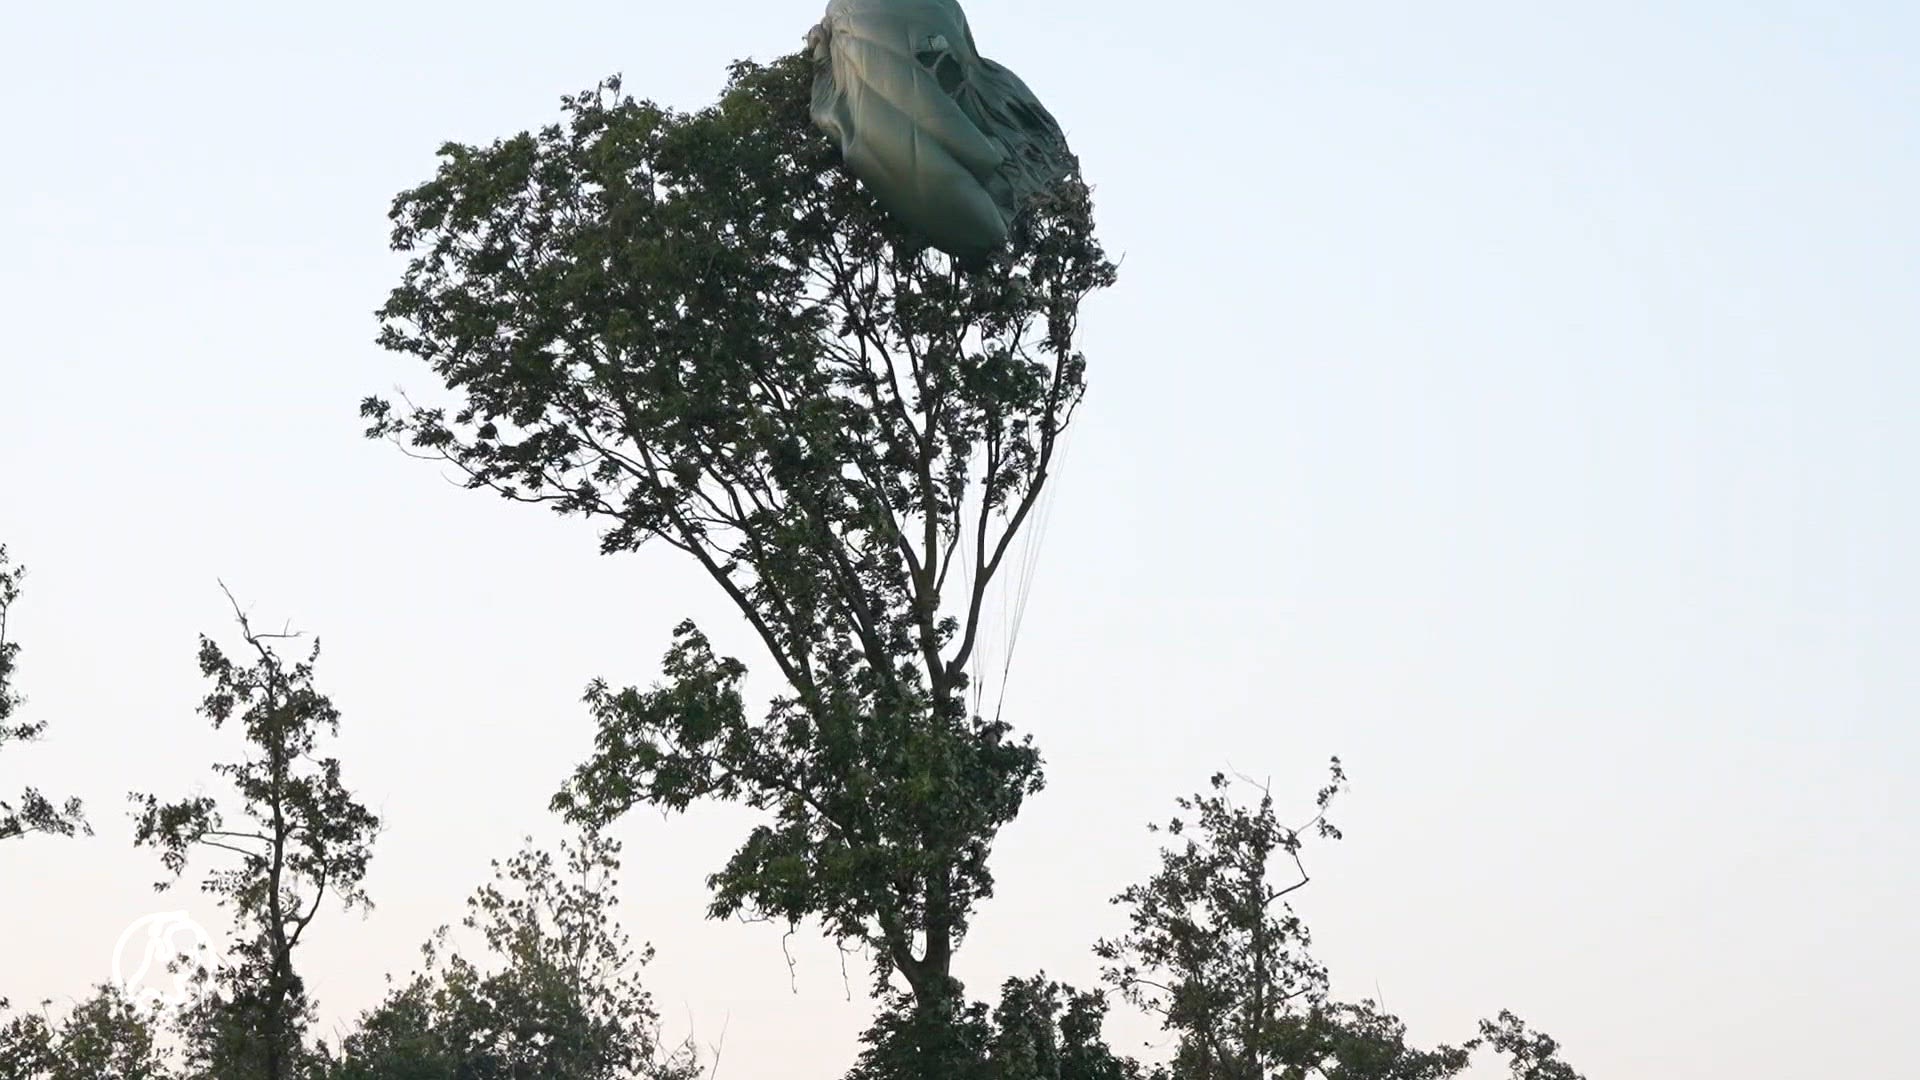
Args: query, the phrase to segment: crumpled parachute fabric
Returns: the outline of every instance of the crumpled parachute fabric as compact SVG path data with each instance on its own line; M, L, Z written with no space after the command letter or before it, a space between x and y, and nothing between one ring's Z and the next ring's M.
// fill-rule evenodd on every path
M811 113L814 123L838 143L845 163L887 211L912 232L966 264L982 264L1007 241L1014 220L1078 167L1057 122L1013 71L980 56L963 12L955 0L831 0L824 18L806 37L815 69Z

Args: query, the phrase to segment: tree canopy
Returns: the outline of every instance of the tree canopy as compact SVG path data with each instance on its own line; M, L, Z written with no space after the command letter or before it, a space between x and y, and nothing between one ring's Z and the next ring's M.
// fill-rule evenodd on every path
M344 1042L327 1080L393 1080L412 1077L508 1080L694 1080L702 1072L691 1047L663 1045L651 996L639 985L638 972L652 957L650 946L636 952L614 919L620 846L605 835L589 832L562 847L560 859L529 844L503 864L495 863L495 880L472 895L464 927L478 933L496 963L475 963L450 947L444 928L425 949L426 969L394 989L380 1006L366 1014Z
M384 345L426 361L456 399L452 405L367 400L370 433L458 467L472 486L596 521L607 553L661 541L692 557L751 625L786 686L762 715L742 700L743 662L717 654L696 625L680 625L659 686L647 691L594 683L586 696L601 729L596 751L555 803L573 819L601 824L640 802L679 810L697 799L738 800L768 813L713 878L713 914L822 920L834 936L863 942L921 998L949 993L952 954L993 880L986 861L994 837L1042 781L1038 750L968 704L991 582L1018 560L1015 538L1031 520L1085 386L1085 358L1074 345L1079 303L1116 273L1093 236L1089 191L1076 175L1020 222L1005 254L980 272L966 272L908 238L836 164L834 147L809 122L810 67L799 54L767 65L738 64L718 104L687 114L621 95L617 80L565 100L565 121L485 146L446 145L437 175L395 200L393 244L412 259L382 311Z

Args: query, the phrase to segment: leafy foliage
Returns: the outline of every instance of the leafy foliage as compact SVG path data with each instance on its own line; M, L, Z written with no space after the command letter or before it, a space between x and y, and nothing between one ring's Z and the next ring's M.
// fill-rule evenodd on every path
M478 932L502 965L489 972L446 950L444 932L426 947L427 970L392 992L345 1041L331 1080L405 1080L410 1077L485 1080L691 1080L700 1073L690 1046L667 1051L659 1038L658 1014L638 980L638 968L651 959L650 947L635 954L613 917L620 864L618 843L590 832L576 844L563 846L564 874L551 855L527 848L496 869L496 879L471 898L465 926Z
M6 633L8 615L20 594L20 583L25 575L25 567L13 565L4 545L0 545L0 725L6 725L22 700L10 687L20 646L8 640ZM37 728L0 726L0 744L9 739L30 738L39 733Z
M995 1033L989 1048L989 1063L995 1080L1133 1080L1140 1074L1136 1063L1115 1055L1104 1040L1102 1030L1107 1009L1106 999L1098 992L1082 992L1039 975L1025 980L1008 980L1002 987L1002 1000L995 1012Z
M20 646L8 638L8 618L19 595L26 568L12 563L4 545L0 545L0 750L10 742L27 742L39 738L45 727L44 723L19 722L13 718L24 700L12 686ZM70 836L77 831L91 832L84 819L82 804L78 799L69 799L58 805L34 788L28 786L16 804L0 798L0 841L32 833L43 833Z
M1495 1019L1481 1021L1479 1038L1469 1042L1469 1048L1488 1047L1508 1057L1512 1080L1584 1080L1583 1076L1559 1059L1560 1045L1553 1038L1530 1028L1511 1011L1502 1010Z
M769 814L713 878L712 914L823 921L833 935L872 946L878 980L897 971L920 999L952 995L951 958L976 903L992 892L987 856L994 837L1042 782L1038 751L967 705L988 592L1039 500L1084 386L1085 357L1073 346L1080 301L1115 277L1092 232L1088 189L1076 176L1020 224L1004 257L974 274L916 246L836 164L834 148L808 121L811 67L797 54L765 66L740 63L717 105L687 114L621 96L617 80L565 100L565 121L486 146L446 145L437 176L395 200L393 244L412 260L381 311L383 345L427 362L459 401L452 409L367 400L368 432L459 468L471 486L598 521L606 553L658 540L690 555L749 621L787 687L757 721L740 698L744 664L715 654L696 626L679 627L661 686L647 692L595 683L586 696L601 726L597 750L555 804L578 822L603 824L639 802L680 810L699 798L740 801Z
M1318 813L1305 827L1294 829L1279 822L1271 792L1263 791L1252 809L1234 802L1224 773L1213 776L1210 791L1177 800L1179 808L1192 818L1176 816L1163 829L1182 843L1162 851L1160 870L1147 882L1129 888L1114 900L1129 909L1130 932L1118 940L1100 942L1095 951L1107 962L1105 976L1124 998L1160 1017L1179 1037L1175 1076L1257 1078L1273 1066L1300 1010L1325 1002L1328 973L1309 957L1310 932L1284 899L1309 881L1300 858L1304 832L1335 839L1341 835L1325 816L1345 777L1335 758L1330 782L1316 797ZM1281 886L1272 881L1277 859L1291 864L1299 877Z
M1284 899L1309 882L1300 853L1307 836L1341 837L1326 815L1346 776L1336 757L1328 784L1315 795L1315 817L1298 829L1281 824L1267 789L1251 808L1233 800L1225 774L1212 777L1209 791L1176 800L1183 815L1153 828L1179 840L1161 851L1161 867L1148 881L1127 889L1114 900L1129 909L1129 933L1096 946L1107 980L1127 1000L1157 1015L1177 1039L1173 1058L1155 1080L1448 1080L1469 1068L1477 1051L1490 1049L1507 1057L1515 1080L1582 1080L1558 1056L1559 1044L1504 1011L1465 1043L1424 1049L1408 1044L1405 1024L1370 1001L1350 1004L1330 1000L1328 973L1309 956L1310 933ZM1285 884L1275 884L1276 862L1292 870Z
M1141 1073L1136 1063L1115 1055L1103 1039L1102 1029L1107 1006L1101 994L1080 992L1040 975L1029 979L1009 979L1003 984L1001 1003L990 1012L984 1003L959 1004L951 1000L921 1003L895 995L862 1040L866 1047L848 1080L921 1080L928 1077L956 1080L1139 1080Z
M0 1080L175 1080L177 1074L171 1069L152 1020L115 988L103 985L56 1023L43 1012L13 1017L0 1024ZM0 1013L7 1004L0 1000Z
M178 878L197 852L230 860L207 874L201 887L232 911L241 930L218 971L197 973L204 992L184 1010L181 1020L194 1069L217 1077L264 1076L271 1080L301 1075L313 1062L303 1037L313 1009L294 965L294 954L329 893L350 910L372 907L362 885L380 822L343 786L339 759L316 756L323 736L337 734L340 714L313 683L318 641L303 660L287 663L270 642L282 636L257 634L239 613L241 633L253 663L238 665L209 637L200 639L199 668L214 683L198 710L218 729L237 721L250 752L240 761L215 765L237 794L237 809L225 813L213 797L197 794L170 804L136 793L136 845L155 848L165 868Z
M1471 1063L1471 1047L1440 1046L1427 1050L1408 1044L1405 1024L1396 1017L1381 1011L1373 1001L1354 1004L1323 1002L1277 1026L1273 1057L1284 1065L1276 1075L1282 1080L1304 1080L1315 1077L1327 1080L1446 1080L1459 1074Z

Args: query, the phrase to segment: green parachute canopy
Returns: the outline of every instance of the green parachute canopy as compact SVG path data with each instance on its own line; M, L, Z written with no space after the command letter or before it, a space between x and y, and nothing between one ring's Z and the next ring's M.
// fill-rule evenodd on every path
M847 166L894 218L923 239L969 266L983 263L1007 241L1013 222L1078 167L1057 122L1013 71L980 56L963 11L955 0L831 0L824 18L806 37L815 68L811 113L814 123L838 143Z

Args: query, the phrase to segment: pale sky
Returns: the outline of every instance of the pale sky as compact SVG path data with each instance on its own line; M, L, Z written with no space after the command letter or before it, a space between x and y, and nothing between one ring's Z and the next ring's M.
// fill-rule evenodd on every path
M1006 708L1047 754L1049 783L996 847L999 887L959 960L976 996L1034 970L1092 986L1091 943L1122 925L1106 899L1149 869L1155 842L1141 827L1220 767L1267 777L1304 808L1331 753L1354 778L1301 903L1343 996L1381 995L1422 1040L1456 1040L1503 1006L1555 1034L1594 1079L1888 1077L1909 1064L1920 903L1920 511L1912 476L1920 455L1920 9L1894 2L1312 4L969 1L981 51L1018 71L1069 130L1123 277L1084 313L1091 391L1063 472ZM673 624L694 615L736 656L761 662L723 597L671 551L602 559L591 526L454 488L436 469L360 437L360 396L435 385L425 368L375 348L373 311L400 272L385 243L388 199L430 174L439 142L500 137L558 116L557 98L620 71L634 93L686 108L711 101L732 58L787 52L819 15L820 3L8 4L0 14L6 169L0 171L0 538L32 572L13 623L29 711L49 737L0 756L0 786L84 795L99 836L0 844L0 995L27 1002L103 981L120 930L149 911L212 911L189 887L156 897L157 859L131 848L123 792L185 793L236 747L196 717L195 634L232 635L220 578L261 618L322 636L321 682L343 709L345 777L387 820L369 879L373 916L322 915L303 961L329 1027L370 1005L523 833L558 837L545 802L592 738L579 694L590 678L649 683ZM703 922L706 889L747 815L626 818L625 924L660 951L648 979L673 1032L725 1043L722 1077L840 1077L870 1016L862 976L810 931L794 937L791 983L777 927ZM1121 1011L1113 1040L1137 1052L1152 1026Z

